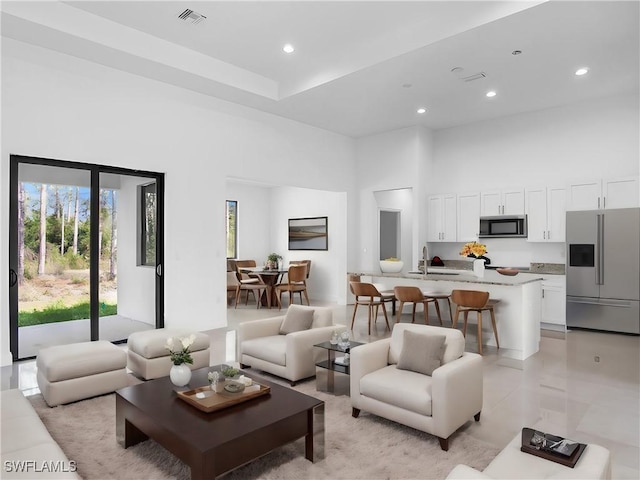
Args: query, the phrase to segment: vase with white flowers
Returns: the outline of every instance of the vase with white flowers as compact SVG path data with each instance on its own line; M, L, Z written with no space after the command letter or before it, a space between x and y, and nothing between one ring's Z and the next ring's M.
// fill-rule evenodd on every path
M170 371L170 378L173 384L179 387L187 385L191 378L191 370L188 365L193 364L193 360L190 349L195 340L195 334L178 339L176 343L172 337L168 338L165 347L169 351L171 361L173 364Z

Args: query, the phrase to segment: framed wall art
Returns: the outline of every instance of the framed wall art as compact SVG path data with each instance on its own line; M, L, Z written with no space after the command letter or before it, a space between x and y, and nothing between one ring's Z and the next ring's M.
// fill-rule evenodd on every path
M288 224L288 250L328 250L328 217L316 217L289 219Z

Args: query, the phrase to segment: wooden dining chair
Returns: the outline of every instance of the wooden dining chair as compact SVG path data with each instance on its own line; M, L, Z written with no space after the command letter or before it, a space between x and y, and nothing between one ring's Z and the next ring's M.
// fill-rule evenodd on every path
M306 279L308 280L310 273L311 264L312 260L292 260L291 262L290 260L290 265L296 264L303 264L307 266L306 275Z
M451 294L451 299L456 305L456 311L454 317L453 328L456 328L460 313L464 313L463 335L466 337L468 314L471 310L477 312L477 333L478 353L482 355L482 311L489 311L497 347L499 350L499 342L494 310L494 306L500 301L489 298L489 292L484 291L464 290L453 290Z
M382 310L384 315L387 327L390 331L390 327L385 303L389 301L395 301L395 296L392 294L382 294L374 284L357 281L350 281L350 287L351 291L355 297L355 303L352 318L351 330L353 330L357 309L359 305L366 305L368 309L368 334L371 335L371 324L372 320L376 321L379 307L382 306Z
M288 263L291 265L305 265L306 267L306 274L305 278L302 282L305 286L306 287L308 288L306 281L307 280L309 279L311 264L311 260L293 260ZM300 302L302 305L302 291L299 291L298 293L300 297Z
M250 291L253 296L256 302L256 308L260 308L262 304L261 298L264 292L266 296L267 287L263 282L259 282L257 283L240 283L236 296L235 308L237 308L240 297L242 291L246 291L245 305L249 304L248 303L248 295ZM268 303L269 309L270 307L270 303Z
M302 303L302 293L304 293L307 305L310 305L306 285L306 272L307 268L305 264L289 265L287 276L287 282L278 284L275 286L276 296L278 303L279 309L281 308L282 294L284 292L289 292L289 305L293 304L293 301L295 292L300 292L301 305Z
M243 268L255 268L257 265L255 260L237 260L233 263L235 264L236 272L237 277L241 284L241 285L254 284L261 284L263 283L257 275L251 275L247 273L242 271ZM248 303L248 295L250 291L255 295L255 289L240 289L246 292L245 304Z
M227 271L227 302L229 306L229 299L232 298L236 305L240 294L240 289L241 285L237 278L235 271Z
M428 297L416 286L396 286L394 289L394 294L399 304L397 311L396 323L399 323L402 313L404 303L412 303L412 323L415 323L415 316L417 304L423 303L424 317L425 325L429 325L428 314L428 305L431 303L435 305L436 312L440 322L440 325L443 325L439 307L436 300Z

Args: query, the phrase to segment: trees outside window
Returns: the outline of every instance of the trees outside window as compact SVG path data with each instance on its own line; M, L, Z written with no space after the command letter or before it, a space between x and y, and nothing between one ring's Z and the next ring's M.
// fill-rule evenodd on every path
M237 258L237 201L231 200L227 200L226 203L226 255L228 259L232 259Z
M156 182L138 186L138 227L139 231L138 238L138 265L156 266L156 245L157 217Z

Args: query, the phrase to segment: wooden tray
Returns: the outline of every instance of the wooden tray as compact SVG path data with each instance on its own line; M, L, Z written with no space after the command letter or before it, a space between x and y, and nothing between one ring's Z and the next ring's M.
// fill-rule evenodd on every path
M538 450L529 444L535 430L528 428L523 428L522 433L521 451L564 465L571 468L574 468L577 462L586 448L586 444L579 443L579 447L575 450L571 456L566 456L547 450Z
M266 394L270 393L270 387L258 384L254 382L252 386L246 387L244 391L239 393L233 393L225 392L217 393L211 390L209 386L201 387L195 389L182 392L181 390L177 392L178 397L202 411L208 413L220 410L249 400ZM202 393L206 394L205 398L197 398L195 394Z

